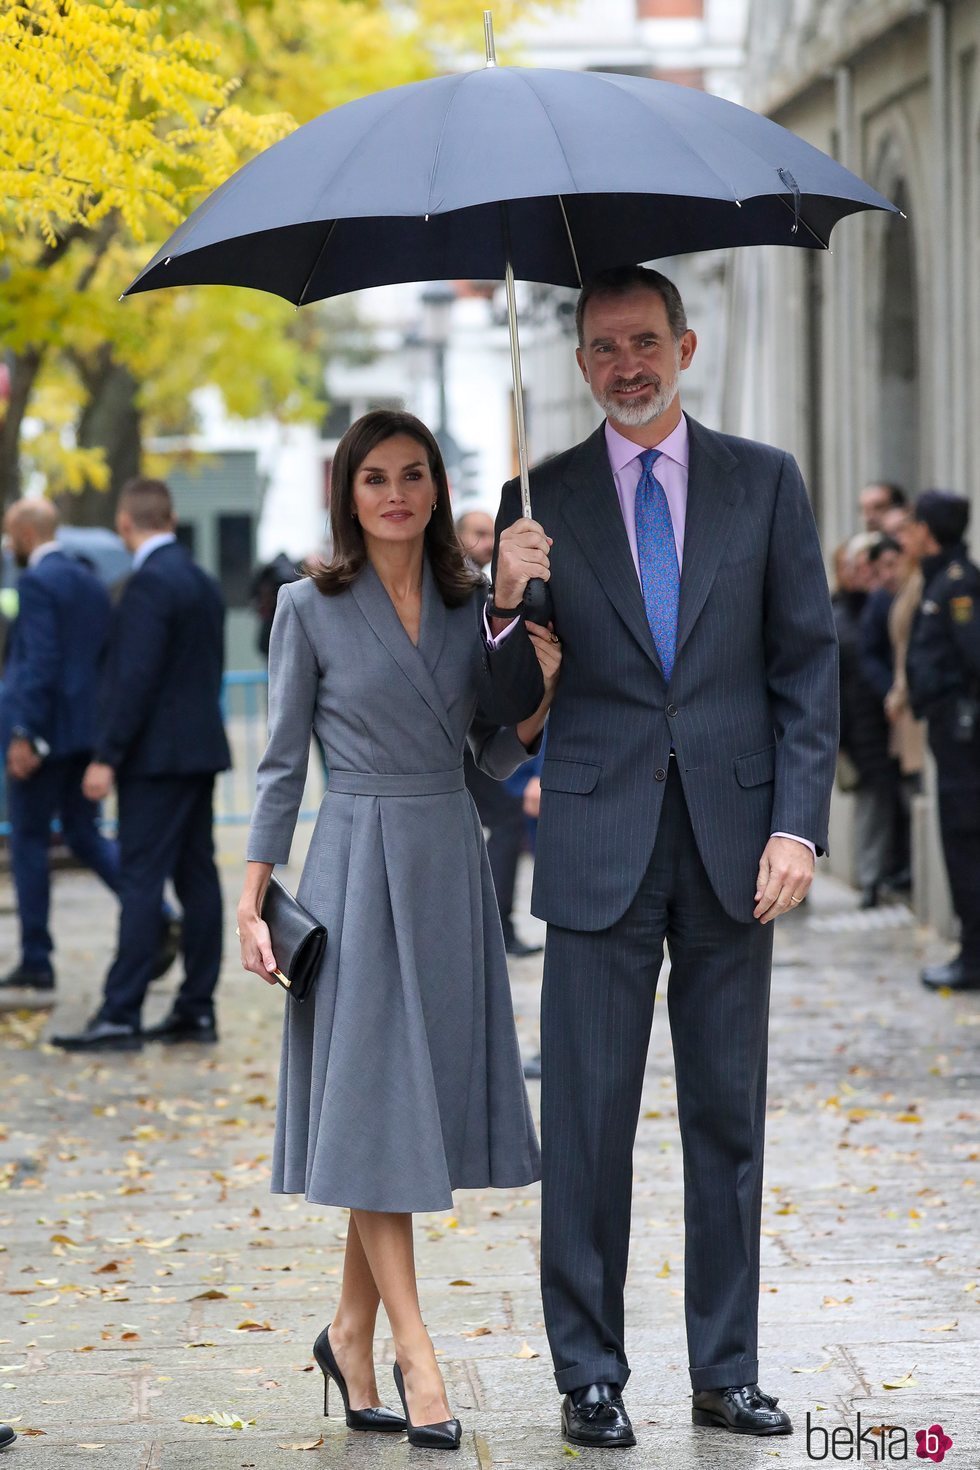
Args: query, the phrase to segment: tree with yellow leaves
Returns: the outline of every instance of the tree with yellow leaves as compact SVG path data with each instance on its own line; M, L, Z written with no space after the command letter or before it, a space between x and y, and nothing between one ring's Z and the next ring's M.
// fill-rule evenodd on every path
M10 372L10 394L0 431L0 505L20 493L24 469L40 473L51 492L84 492L77 504L87 518L109 519L112 498L94 497L138 470L144 434L191 428L190 393L206 382L221 387L234 412L312 416L322 411L322 368L326 347L320 312L297 314L277 299L220 287L150 294L119 304L118 295L165 234L247 157L321 112L357 96L445 69L445 57L464 38L474 51L481 36L480 11L467 0L423 0L397 7L380 0L171 0L163 7L134 7L115 0L9 0L0 17L0 333ZM494 10L503 26L517 17L517 0L503 0Z

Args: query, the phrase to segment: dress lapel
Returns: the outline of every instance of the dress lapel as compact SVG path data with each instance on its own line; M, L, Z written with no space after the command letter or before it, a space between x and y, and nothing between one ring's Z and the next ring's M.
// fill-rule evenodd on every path
M593 568L604 591L646 654L662 672L662 668L648 623L642 592L632 555L606 448L604 427L600 426L570 460L565 472L566 495L562 502L562 516Z
M422 698L452 741L455 737L446 704L436 685L432 671L441 653L446 631L446 610L427 557L424 564L419 646L414 645L406 632L380 579L369 561L351 587L355 602L374 633Z
M744 490L733 473L737 462L718 437L688 416L689 442L688 488L676 650L678 657L703 608L732 532L737 509Z

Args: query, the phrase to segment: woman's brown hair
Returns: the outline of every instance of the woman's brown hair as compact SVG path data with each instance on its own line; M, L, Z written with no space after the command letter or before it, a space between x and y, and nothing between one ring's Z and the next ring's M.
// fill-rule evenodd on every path
M404 411L372 410L353 423L340 440L332 465L330 507L333 553L330 561L310 571L319 590L327 596L339 595L354 582L368 560L362 528L354 513L354 483L357 471L377 444L402 433L416 441L425 451L436 490L436 506L425 530L425 549L444 603L450 607L462 606L484 579L470 567L455 530L447 475L441 453L433 434L418 418Z

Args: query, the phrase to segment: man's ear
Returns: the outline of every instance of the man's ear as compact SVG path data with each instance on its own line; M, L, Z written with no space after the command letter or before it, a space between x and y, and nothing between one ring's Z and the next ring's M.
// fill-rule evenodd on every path
M581 347L576 347L576 359L583 377L586 383L590 382L585 356Z
M689 367L697 349L697 336L693 330L687 329L683 334L680 341L681 355L680 370L684 371Z

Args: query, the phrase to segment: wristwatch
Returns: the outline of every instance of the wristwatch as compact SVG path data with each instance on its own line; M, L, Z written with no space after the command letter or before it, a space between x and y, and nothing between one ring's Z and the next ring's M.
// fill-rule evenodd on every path
M510 608L501 607L496 604L494 590L491 586L489 598L485 611L488 617L506 620L511 620L519 616L522 611L522 605Z
M50 756L50 744L40 736L34 736L25 728L21 726L14 726L11 732L11 740L24 740L29 744L36 755L43 760Z

